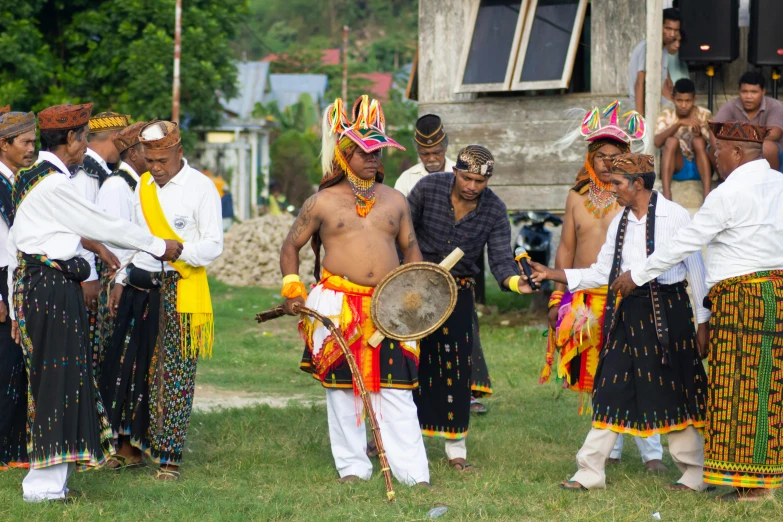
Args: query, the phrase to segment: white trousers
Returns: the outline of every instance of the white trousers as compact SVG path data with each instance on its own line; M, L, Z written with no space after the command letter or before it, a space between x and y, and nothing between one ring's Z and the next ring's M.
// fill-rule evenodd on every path
M417 411L411 390L383 389L378 393L371 393L371 400L377 417L383 443L392 473L397 480L408 485L414 485L420 482L429 482L428 462L418 420ZM350 475L354 475L366 480L370 479L373 469L372 463L366 454L367 438L364 422L357 422L357 413L362 410L361 399L355 396L353 390L327 389L326 394L329 432L332 451L336 467L341 478Z
M635 436L634 439L641 456L643 464L653 460L662 460L663 454L663 450L659 433L649 437L641 437ZM621 459L624 440L624 436L618 436L609 458L614 459Z
M605 463L618 437L617 433L610 430L592 428L588 434L584 444L576 456L578 472L570 479L589 489L602 489L606 487ZM707 488L702 478L703 464L703 441L701 436L695 428L688 426L685 430L668 433L669 451L673 460L683 474L677 482L682 484L696 491L702 491Z
M23 499L27 502L41 502L49 500L64 498L68 492L67 482L74 468L74 464L70 463L63 463L39 469L31 469L22 481L23 491Z
M445 445L445 452L448 460L451 460L459 458L466 459L467 457L466 444L466 436L461 439L457 440L446 440Z

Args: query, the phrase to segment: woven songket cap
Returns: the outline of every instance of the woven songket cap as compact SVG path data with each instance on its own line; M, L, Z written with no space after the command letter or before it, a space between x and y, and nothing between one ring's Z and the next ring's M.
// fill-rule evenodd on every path
M439 144L445 139L446 133L443 127L441 119L438 115L428 114L419 118L416 123L414 138L415 142L421 146L426 147L433 147Z
M708 123L710 128L717 139L721 140L763 143L764 139L768 132L766 127L745 122L736 121L716 122L712 121Z
M139 141L145 148L153 150L162 150L171 148L180 144L181 138L178 124L173 122L157 120L148 123L141 128L139 135Z
M129 116L111 112L103 112L91 117L89 121L89 128L91 133L118 131L127 127L129 123Z
M0 107L0 115L10 112L10 105L8 105Z
M620 174L635 175L653 173L655 172L654 163L654 157L651 155L632 153L628 153L619 155L611 159L603 160L610 172L614 174Z
M480 145L468 145L459 152L455 168L473 174L479 174L484 176L488 176L492 174L494 166L494 158L488 149Z
M11 138L30 131L34 131L36 127L36 118L33 112L23 113L25 112L6 112L0 116L0 138Z
M116 134L113 138L113 142L118 152L121 153L134 146L140 142L140 132L147 122L137 122L126 127Z
M93 107L93 103L75 105L69 104L59 105L47 108L38 113L38 122L40 130L68 130L80 128L88 124L91 113Z
M380 103L376 100L370 100L367 95L362 95L354 104L351 112L353 119L349 118L345 110L344 102L338 97L327 109L326 115L330 134L337 137L338 142L343 136L348 138L359 146L363 151L370 153L386 147L390 147L405 150L401 145L388 136L385 132L385 118Z

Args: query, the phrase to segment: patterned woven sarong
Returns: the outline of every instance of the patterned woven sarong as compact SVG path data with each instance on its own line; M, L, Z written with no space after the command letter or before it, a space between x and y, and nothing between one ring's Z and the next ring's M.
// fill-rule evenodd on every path
M709 365L710 385L705 442L704 480L708 483L739 487L762 488L779 488L783 482L783 387L783 271L755 273L722 281L712 288L709 295L712 310Z
M562 386L574 391L582 393L579 408L579 414L584 412L586 403L589 406L589 395L592 391L601 348L603 344L603 336L602 332L607 294L607 287L565 293L560 306L556 330L550 330L545 365L538 383L543 384L549 381L555 361L555 355L560 356L556 366L558 384L562 381Z

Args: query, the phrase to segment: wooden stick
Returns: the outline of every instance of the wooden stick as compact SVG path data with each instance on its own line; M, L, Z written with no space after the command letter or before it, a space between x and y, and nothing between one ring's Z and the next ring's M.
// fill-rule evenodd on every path
M455 248L448 256L441 261L440 266L449 272L464 255L464 252L459 248ZM385 338L384 334L379 331L381 330L376 330L376 332L372 335L367 343L375 349Z
M386 488L387 499L394 502L395 496L390 469L381 437L380 430L374 410L371 403L370 395L365 386L364 381L356 363L355 358L342 334L330 319L311 309L302 306L297 308L298 312L314 318L322 323L336 339L347 362L370 422L371 429L377 449ZM256 320L260 323L285 315L281 306L256 314Z

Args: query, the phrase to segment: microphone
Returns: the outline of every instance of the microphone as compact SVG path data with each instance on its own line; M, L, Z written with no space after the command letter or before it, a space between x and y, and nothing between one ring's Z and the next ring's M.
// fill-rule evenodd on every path
M521 264L523 272L527 279L529 286L534 290L540 290L540 285L535 282L532 278L533 272L528 262L530 258L524 247L516 247L515 254L515 260Z

